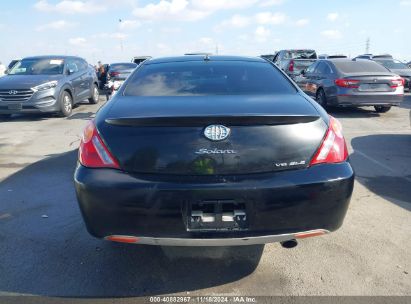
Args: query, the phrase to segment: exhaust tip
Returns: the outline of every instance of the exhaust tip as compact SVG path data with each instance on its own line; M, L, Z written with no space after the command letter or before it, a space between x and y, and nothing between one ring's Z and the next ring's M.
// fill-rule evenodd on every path
M296 247L298 244L297 240L293 239L292 240L284 241L285 242L280 242L280 243L283 248L290 249Z

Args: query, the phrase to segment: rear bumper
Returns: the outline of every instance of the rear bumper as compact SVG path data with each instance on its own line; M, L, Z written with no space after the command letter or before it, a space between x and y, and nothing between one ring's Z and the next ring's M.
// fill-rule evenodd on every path
M283 242L299 238L297 234L281 234L279 235L267 235L254 237L236 238L166 238L144 237L139 237L134 241L129 241L131 240L130 236L128 241L125 242L132 243L148 245L171 246L232 246L255 245L279 242ZM314 236L327 234L329 231L321 229L317 230L305 232ZM111 240L111 237L117 238L118 236L109 236L104 239ZM119 236L122 237L128 237L126 236Z
M337 95L335 99L330 102L331 104L341 106L364 106L385 105L398 106L403 100L403 95Z
M199 243L205 243L222 245L255 244L288 240L295 238L295 233L320 229L332 232L341 226L346 213L353 189L354 173L349 163L326 165L317 165L307 169L272 173L239 176L213 177L168 177L161 180L157 177L140 175L134 176L114 169L91 169L78 165L74 175L76 191L81 211L88 230L93 235L100 238L116 235L136 236L140 239L139 243L163 245L169 244L195 246ZM249 225L247 229L235 231L190 231L187 227L187 217L184 211L186 204L207 200L231 200L243 202L246 206Z

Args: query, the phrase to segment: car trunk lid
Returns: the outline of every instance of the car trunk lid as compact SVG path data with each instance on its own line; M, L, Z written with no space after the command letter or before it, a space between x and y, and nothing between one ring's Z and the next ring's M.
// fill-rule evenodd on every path
M215 175L259 173L290 169L305 168L320 145L327 129L327 125L313 106L298 94L274 96L236 96L130 97L121 96L121 100L113 100L113 104L105 120L97 122L97 127L108 148L118 160L123 170L135 173L191 175ZM210 140L204 135L205 128L211 125L223 125L230 129L230 134L226 139L219 141Z
M395 79L399 79L391 74L386 74L364 73L354 73L346 76L345 78L354 80L358 81L358 88L356 88L356 91L361 92L393 92L397 89L393 87L392 81Z

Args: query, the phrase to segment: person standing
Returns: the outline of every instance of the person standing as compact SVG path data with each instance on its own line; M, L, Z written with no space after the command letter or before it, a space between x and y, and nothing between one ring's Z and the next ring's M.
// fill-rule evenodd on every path
M6 67L1 63L3 62L0 62L0 77L4 76L6 71Z
M105 68L101 61L98 61L98 69L97 74L99 81L100 85L100 89L103 89L105 84L106 84L107 78L107 71L105 71Z

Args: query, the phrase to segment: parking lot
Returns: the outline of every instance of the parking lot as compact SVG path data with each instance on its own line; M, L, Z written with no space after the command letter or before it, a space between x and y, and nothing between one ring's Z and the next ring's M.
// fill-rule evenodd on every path
M324 237L302 240L296 248L288 250L277 244L266 245L261 256L262 247L205 249L187 248L167 248L110 243L95 239L87 233L77 205L72 179L80 136L83 127L105 100L103 96L98 105L80 104L68 119L51 116L16 116L0 123L0 295L26 294L44 296L85 297L128 297L164 294L203 295L411 295L411 164L410 160L411 132L409 117L411 106L411 95L407 94L402 106L383 114L377 114L372 108L356 109L332 109L330 113L342 121L356 176L355 187L349 210L342 229Z

